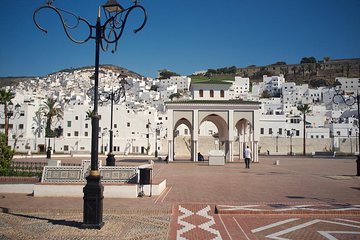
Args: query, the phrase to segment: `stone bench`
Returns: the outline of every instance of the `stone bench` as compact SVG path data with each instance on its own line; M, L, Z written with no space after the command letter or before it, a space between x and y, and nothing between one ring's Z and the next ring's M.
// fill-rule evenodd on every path
M312 157L335 157L336 153L337 152L312 152Z
M224 151L220 150L213 150L209 151L209 166L221 166L225 165L225 155Z

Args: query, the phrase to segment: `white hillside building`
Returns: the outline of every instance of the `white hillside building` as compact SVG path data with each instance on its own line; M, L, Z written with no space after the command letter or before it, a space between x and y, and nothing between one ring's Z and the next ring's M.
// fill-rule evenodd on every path
M229 88L231 87L232 83L233 82L226 81L222 81L208 80L210 81L197 82L196 84L192 84L191 89L191 93L193 97L194 100L228 100L230 99Z
M272 96L280 95L282 86L285 82L285 79L283 75L281 74L278 76L273 76L267 77L269 76L265 75L263 77L264 90L268 91Z
M190 87L191 79L191 78L184 76L173 76L168 79L161 79L159 84L160 86L165 88L170 86L174 86L175 85L179 91L188 91Z
M235 80L230 88L230 98L232 99L236 99L240 98L242 99L246 98L249 92L250 88L250 79L237 76L236 75Z

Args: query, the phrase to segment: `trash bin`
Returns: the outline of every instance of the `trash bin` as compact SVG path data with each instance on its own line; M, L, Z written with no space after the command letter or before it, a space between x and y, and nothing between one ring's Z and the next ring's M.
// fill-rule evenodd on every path
M141 168L140 171L140 180L139 184L142 185L147 185L151 184L151 170L153 169L149 168Z

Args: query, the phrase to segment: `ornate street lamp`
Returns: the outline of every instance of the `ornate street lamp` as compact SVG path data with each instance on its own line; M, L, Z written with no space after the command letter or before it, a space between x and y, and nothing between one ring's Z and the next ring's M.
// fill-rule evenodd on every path
M101 183L100 173L98 169L98 149L99 125L98 104L99 96L98 92L99 76L99 58L100 46L103 51L107 51L109 46L114 44L113 53L117 50L118 42L122 36L129 15L133 10L137 9L142 11L144 15L143 21L139 28L135 29L134 33L138 32L145 26L147 19L147 14L145 8L138 4L138 1L136 0L132 6L124 8L114 0L110 0L102 7L105 13L106 18L105 23L101 25L100 12L100 7L99 7L96 25L91 25L87 20L68 11L58 8L53 5L54 0L47 0L45 4L34 11L33 18L34 23L38 28L46 33L46 29L39 25L37 18L38 13L43 10L50 10L56 13L59 17L66 35L70 40L78 44L82 44L90 40L95 40L95 57L94 102L93 114L91 119L92 125L91 150L91 171L87 178L87 183L83 190L84 194L83 227L99 229L104 225L102 218L103 212L103 186ZM80 40L73 37L69 31L77 28L80 24L84 25L88 31L88 35L83 39ZM72 17L75 22L75 25L70 25L65 18L64 15L68 17Z
M113 105L115 101L116 105L118 103L125 97L125 85L128 85L128 83L125 79L125 77L120 75L119 77L123 79L119 82L120 86L120 87L114 91L113 87L111 91L111 92L102 91L99 95L99 100L102 104L107 102L110 101L111 105L110 125L109 134L109 151L108 155L106 159L106 165L109 166L115 166L115 158L113 152Z
M162 123L157 123L155 130L155 155L154 155L157 159L158 155L158 137L163 128Z
M14 105L11 101L7 104L7 109L6 107L5 112L0 112L0 118L5 119L5 126L6 144L7 146L8 144L8 139L9 131L10 119L12 120L20 117L20 110L21 106L17 103L14 107Z
M344 90L341 89L342 84L338 81L335 81L334 86L335 93L332 100L335 104L343 103L347 105L348 106L352 106L356 104L357 104L357 109L358 111L357 118L358 130L360 126L360 98L358 90L357 90L356 95L355 97L353 93L349 95L346 95ZM356 159L357 167L357 176L360 176L360 153L358 153L357 160ZM360 151L360 133L358 136L359 138L357 142L359 151Z

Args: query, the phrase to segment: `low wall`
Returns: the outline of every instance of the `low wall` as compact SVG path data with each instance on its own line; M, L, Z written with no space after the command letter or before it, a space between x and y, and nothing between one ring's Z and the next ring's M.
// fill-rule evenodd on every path
M83 189L86 184L46 184L41 183L37 184L0 184L0 193L11 193L32 194L36 197L83 197ZM104 188L104 193L103 191L104 198L137 198L141 190L140 186L136 184L103 184ZM145 195L150 195L150 187L152 187L152 195L157 196L161 194L166 188L166 179L157 184L147 185L146 184L143 188Z

